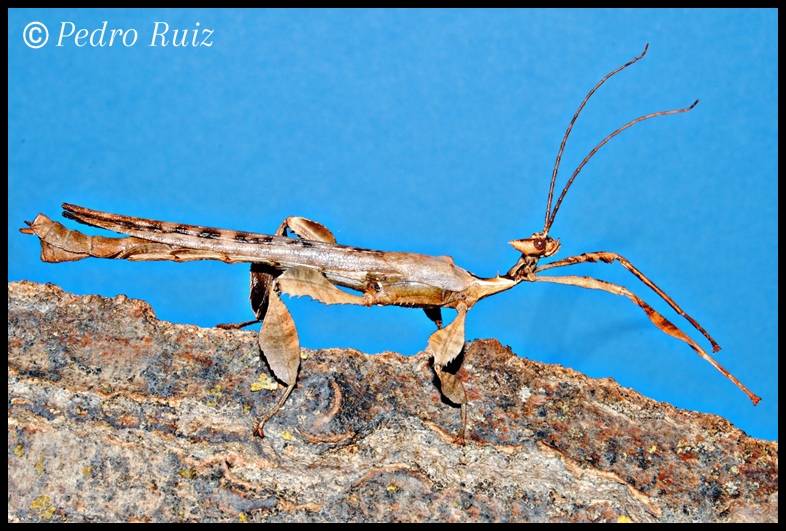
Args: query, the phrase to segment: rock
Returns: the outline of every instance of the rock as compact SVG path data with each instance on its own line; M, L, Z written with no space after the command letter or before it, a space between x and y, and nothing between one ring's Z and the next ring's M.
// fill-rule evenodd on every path
M297 387L282 410L267 425L265 439L252 435L256 420L277 401L284 387L273 390L268 367L260 357L255 332L206 329L158 321L148 304L124 297L74 296L51 284L8 283L8 521L348 521L660 521L665 522L778 521L778 444L751 438L720 417L682 410L646 398L609 380L594 380L572 370L520 358L494 339L467 342L458 378L464 382L469 400L467 442L463 447L452 442L460 423L459 409L442 401L428 356L387 353L371 356L350 349L304 350Z

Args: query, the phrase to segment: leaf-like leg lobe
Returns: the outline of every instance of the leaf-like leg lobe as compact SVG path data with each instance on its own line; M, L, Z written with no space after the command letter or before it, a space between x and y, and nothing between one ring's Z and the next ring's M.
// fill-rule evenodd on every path
M452 323L447 326L436 331L429 337L427 350L434 358L434 365L444 367L460 353L463 347L465 338L465 334L464 330L465 326L466 310L461 304L458 308L458 314Z
M466 394L462 383L454 374L444 371L439 367L435 365L435 371L440 380L441 386L441 391L443 395L455 404L462 405L467 402Z
M302 217L294 216L289 216L276 231L276 235L288 236L287 229L289 229L303 239L331 243L336 243L336 239L330 230L320 223Z
M276 377L288 386L283 395L275 406L267 413L260 420L255 431L260 437L264 437L264 425L271 417L281 409L294 387L296 381L300 359L300 348L296 328L293 320L286 307L275 290L271 289L269 293L269 299L267 309L259 335L259 345L269 364L271 369Z
M369 301L367 297L354 295L343 291L335 286L318 270L302 266L297 266L289 269L277 279L281 292L293 296L308 296L327 305L338 304L368 305Z
M275 376L280 380L288 385L293 385L296 379L300 360L300 347L295 324L289 312L277 293L274 290L270 292L269 303L259 335L259 345L269 364Z
M444 367L459 355L464 345L465 334L464 329L467 307L461 303L458 307L458 314L455 320L446 327L438 330L431 335L429 339L427 350L434 358L434 366L435 372L440 381L441 393L453 403L461 406L461 426L456 440L457 444L464 444L464 436L466 425L466 405L467 399L463 384L454 374L443 371Z

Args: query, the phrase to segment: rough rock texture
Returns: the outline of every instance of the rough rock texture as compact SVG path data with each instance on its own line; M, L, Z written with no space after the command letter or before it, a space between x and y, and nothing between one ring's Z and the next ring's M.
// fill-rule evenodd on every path
M260 359L255 332L206 329L158 321L146 302L124 298L76 297L55 286L24 282L8 284L8 519L16 521L629 521L777 521L777 443L750 438L720 417L685 411L644 397L609 380L593 380L571 370L519 358L493 339L467 342L459 377L465 384L470 401L467 445L452 443L460 421L458 409L441 401L427 355L407 357L392 353L370 356L351 350L304 351L298 385L283 410L268 423L264 440L251 434L256 419L276 401L283 389L265 389L266 364Z

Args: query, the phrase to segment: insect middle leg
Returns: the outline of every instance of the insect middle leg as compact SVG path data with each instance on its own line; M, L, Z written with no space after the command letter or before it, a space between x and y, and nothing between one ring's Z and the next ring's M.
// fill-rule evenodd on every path
M455 441L459 444L464 445L467 416L467 399L465 390L461 381L453 374L443 370L447 365L460 354L464 346L466 313L468 309L466 304L460 303L457 307L458 314L454 321L445 327L439 329L429 337L427 350L433 357L433 367L440 382L440 391L448 400L461 407L461 425Z

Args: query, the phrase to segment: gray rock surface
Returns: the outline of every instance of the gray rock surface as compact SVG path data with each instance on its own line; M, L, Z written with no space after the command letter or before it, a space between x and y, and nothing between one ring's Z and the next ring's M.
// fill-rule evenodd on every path
M459 410L441 401L427 355L407 357L391 353L370 356L353 350L304 350L298 384L286 405L267 425L265 439L252 435L255 420L277 400L283 388L273 389L253 331L206 329L158 321L147 303L122 297L74 296L56 286L21 282L8 284L8 521L773 521L777 521L778 443L752 439L720 417L681 410L646 398L609 380L593 380L572 370L520 358L494 340L467 342L458 376L464 383L470 400L467 445L452 442L459 425Z

